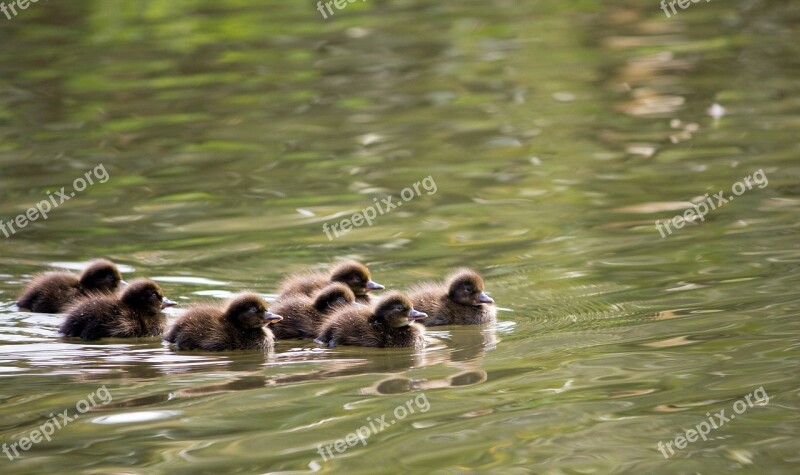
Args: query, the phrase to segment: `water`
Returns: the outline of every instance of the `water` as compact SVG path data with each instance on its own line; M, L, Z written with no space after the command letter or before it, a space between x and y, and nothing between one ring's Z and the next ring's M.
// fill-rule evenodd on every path
M0 215L5 223L88 172L96 183L2 241L0 276L0 432L4 444L16 443L63 413L80 416L12 460L0 455L2 473L463 473L794 473L798 459L798 220L800 184L798 160L798 4L786 1L701 2L667 19L656 2L605 5L534 2L357 2L324 21L311 2L181 0L140 2L101 1L35 3L11 20L0 17ZM310 341L280 342L272 355L176 353L156 340L109 340L88 344L58 338L59 316L15 312L12 301L31 275L53 266L75 269L97 255L123 263L126 277L154 276L170 297L184 304L253 288L271 298L285 274L346 256L368 261L376 281L400 289L466 265L480 270L501 310L495 328L437 328L425 352L319 348ZM662 238L654 223L669 220L695 202L732 187L760 170L768 182ZM343 236L329 240L322 228L393 195L428 177L437 185ZM723 410L727 418L761 387L767 395L722 426L666 459L658 449ZM373 421L369 438L334 445ZM718 121L708 114L713 103L725 108Z

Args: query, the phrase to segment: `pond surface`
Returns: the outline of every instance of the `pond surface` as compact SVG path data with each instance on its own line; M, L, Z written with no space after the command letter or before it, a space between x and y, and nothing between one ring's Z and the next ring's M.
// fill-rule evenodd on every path
M800 4L788 1L700 2L667 18L656 2L518 2L356 1L325 21L312 2L182 0L156 1L88 0L34 3L10 20L0 16L0 214L5 224L51 195L58 207L0 239L0 437L9 445L63 420L50 438L0 458L1 473L534 473L794 473L798 465L800 348L800 149L799 142ZM466 265L481 271L499 308L499 323L491 328L438 327L424 352L319 347L310 341L279 342L274 353L175 353L156 339L81 342L57 337L60 316L16 312L15 296L33 274L54 267L77 269L98 255L123 263L126 277L151 276L181 305L254 288L271 299L285 274L348 257L367 261L376 280L398 290ZM403 204L342 235L329 238L322 225L331 225L390 196ZM671 218L702 205L715 208L689 224Z

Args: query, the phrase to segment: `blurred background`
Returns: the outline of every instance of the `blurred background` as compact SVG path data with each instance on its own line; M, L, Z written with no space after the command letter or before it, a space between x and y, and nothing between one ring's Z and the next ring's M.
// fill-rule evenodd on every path
M695 2L667 18L656 0L600 2L378 0L350 3L324 20L313 1L199 0L37 2L0 19L0 217L5 223L101 164L109 175L9 237L0 234L0 437L10 444L105 384L114 398L11 461L0 455L2 473L400 473L792 473L798 462L798 427L800 146L799 142L800 4L787 0ZM153 276L171 298L185 304L253 288L271 298L285 274L350 256L368 263L376 281L398 290L465 265L481 271L500 310L495 328L437 328L430 347L421 352L318 348L312 341L279 342L273 355L175 353L157 340L110 340L87 344L57 338L60 316L16 312L14 300L31 275L55 267L77 270L99 255L120 263L126 278ZM656 448L763 385L771 399L666 460ZM681 214L696 198L724 191L760 169L770 181L662 239L653 223ZM423 393L431 407L324 462L316 451ZM331 241L321 229L430 176L438 188Z

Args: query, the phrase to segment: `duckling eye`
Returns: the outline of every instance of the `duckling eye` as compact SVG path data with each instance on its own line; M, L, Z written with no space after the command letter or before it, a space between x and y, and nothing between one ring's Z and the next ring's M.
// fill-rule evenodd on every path
M151 296L151 297L155 299L159 299L159 296L157 292L153 292Z
M258 309L254 306L255 307L251 307L249 311L252 313L254 313L258 312Z
M401 304L399 304L395 307L397 311L402 311L406 310L404 306Z

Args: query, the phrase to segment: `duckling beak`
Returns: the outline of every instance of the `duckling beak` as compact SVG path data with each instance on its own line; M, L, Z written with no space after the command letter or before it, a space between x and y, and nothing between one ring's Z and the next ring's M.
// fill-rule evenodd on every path
M408 316L408 320L417 320L426 318L428 315L425 313L417 311L418 310L411 309Z
M483 292L481 292L478 296L477 301L480 303L493 304L494 302L495 301Z
M366 287L368 291L373 290L382 290L386 288L382 285L370 280L370 281L367 282Z
M282 316L272 313L268 311L265 311L263 317L264 321L268 324L273 324L281 321L283 318Z
M177 305L177 302L171 300L165 297L162 298L161 306L162 310L164 308L175 306Z

